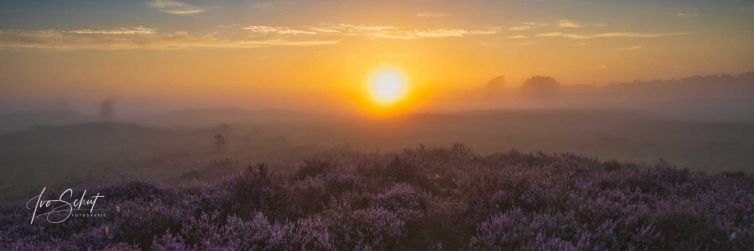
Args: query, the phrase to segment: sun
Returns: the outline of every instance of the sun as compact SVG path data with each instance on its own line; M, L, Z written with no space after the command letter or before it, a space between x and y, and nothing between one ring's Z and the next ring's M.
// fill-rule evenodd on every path
M399 101L405 97L407 90L407 83L405 76L399 69L391 67L383 67L374 71L369 78L369 91L372 98L376 103L383 105L387 105L395 103Z

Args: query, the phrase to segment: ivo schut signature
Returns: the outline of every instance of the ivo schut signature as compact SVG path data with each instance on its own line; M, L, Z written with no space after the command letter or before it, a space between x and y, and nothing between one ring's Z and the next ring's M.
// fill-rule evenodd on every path
M94 214L95 210L102 210L100 209L95 209L96 204L100 198L104 198L105 196L98 193L95 195L87 197L87 190L83 190L80 197L73 199L74 193L73 189L67 189L62 192L57 199L45 199L46 186L44 187L37 197L36 196L27 201L26 208L32 210L32 214L30 224L33 224L37 217L43 217L50 223L61 223L67 220L73 215L79 215L74 213L82 210L86 215L80 215L83 217L104 217L104 214Z

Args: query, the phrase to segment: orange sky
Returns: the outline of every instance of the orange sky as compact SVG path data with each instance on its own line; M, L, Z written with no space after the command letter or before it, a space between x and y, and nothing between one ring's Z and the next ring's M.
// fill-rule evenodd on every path
M336 107L364 102L364 87L368 73L383 64L401 68L409 76L415 102L430 102L428 97L481 87L494 76L505 75L510 85L517 85L532 75L551 75L564 84L602 84L612 81L679 77L697 74L745 72L754 69L754 5L741 1L718 1L714 3L695 1L638 1L630 3L595 1L422 1L382 1L378 3L358 1L164 1L157 0L139 2L103 1L97 4L86 1L73 1L65 7L54 1L33 4L10 1L0 5L0 87L4 97L34 97L99 99L109 97L194 101L221 104L291 104L292 99L300 103Z

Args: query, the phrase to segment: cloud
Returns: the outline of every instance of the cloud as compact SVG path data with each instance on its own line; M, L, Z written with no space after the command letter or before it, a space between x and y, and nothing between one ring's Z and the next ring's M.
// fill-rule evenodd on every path
M297 27L275 26L263 26L255 25L242 28L253 33L272 35L331 35L362 36L376 38L408 39L425 38L460 37L467 35L478 35L493 34L497 33L498 28L477 29L473 30L447 28L429 29L422 30L409 28L403 28L390 26L368 25L338 24L336 25L326 25Z
M95 29L87 28L64 30L0 30L0 49L9 48L71 50L117 50L140 49L172 49L195 48L253 48L279 46L313 46L332 45L340 43L344 38L355 37L374 39L398 39L403 40L445 38L457 38L497 34L500 28L496 27L477 29L444 28L420 29L405 27L366 25L337 24L333 25L303 26L298 27L253 25L240 28L251 33L244 37L232 36L228 34L211 32L205 33L190 33L181 31L171 32L159 32L154 29L142 26L102 29Z
M582 40L600 38L653 38L674 36L687 35L692 34L687 32L665 33L647 33L625 32L611 32L605 33L583 34L568 33L558 32L552 32L548 33L540 33L535 36L542 37L557 37L573 39Z
M132 35L147 34L151 34L155 33L155 30L150 28L146 28L142 26L127 28L105 29L80 29L67 31L70 33L77 34L87 34L108 35Z
M313 39L259 38L229 39L219 38L210 34L193 34L185 32L179 32L159 33L155 32L127 33L99 32L108 30L92 30L97 32L91 32L80 30L0 30L0 48L41 49L66 50L118 50L141 49L174 49L197 48L256 48L280 46L316 46L337 44L341 40Z
M547 24L534 22L526 22L522 24L517 26L513 26L509 28L509 30L516 31L521 31L533 29L538 27L547 26Z
M250 26L244 29L260 32L263 32L285 34L319 34L323 35L330 34L341 34L349 36L355 36L396 29L395 27L391 26L369 25L338 24L337 24L325 24L323 25L304 27L294 29L289 27L279 27L257 26Z
M510 35L512 36L508 36L507 38L512 39L523 39L528 38L528 36L522 35Z
M298 27L297 28L282 26L265 26L255 25L244 27L243 29L255 33L273 35L329 35L340 34L349 36L368 35L377 32L392 30L396 30L396 28L391 26L362 25L342 24L337 24L333 25L328 24L324 25Z
M453 37L462 37L465 35L470 33L469 31L462 29L434 29L430 30L423 30L415 31L413 34L418 37L432 38Z
M520 26L514 26L509 28L509 30L516 31L520 31L527 30L533 28L530 26L522 25Z
M413 33L409 32L378 32L371 34L371 38L388 39L410 40L411 40L420 38Z
M562 19L557 21L557 25L562 28L578 28L582 27L582 25L571 20L566 19Z
M262 26L249 26L242 29L248 30L254 33L275 34L288 34L292 35L311 34L317 34L317 31L312 31L293 29L289 27L282 27Z
M417 13L416 16L420 18L442 18L450 16L448 13L440 12L420 12L422 13Z
M497 34L500 29L502 28L498 27L492 27L490 28L482 29L478 29L469 31L469 34L474 35L490 35Z
M616 49L615 51L623 51L638 50L642 48L642 46L636 45L634 46L633 46L621 48Z
M691 9L680 12L678 12L674 14L676 17L683 18L689 18L698 17L699 15L699 10L697 9Z
M396 29L371 33L371 38L392 39L396 39L409 40L425 38L460 38L469 35L489 35L496 34L499 28L494 28L470 30L464 29L449 29L447 28L416 30Z
M262 47L285 46L313 46L332 45L340 43L340 40L298 40L276 39L269 40L248 40L232 41L228 41L225 48L257 48Z
M329 29L330 28L340 30L344 32L358 33L359 32L367 32L382 31L394 29L396 28L392 26L369 25L363 25L343 24L339 24L334 26L329 26Z
M488 35L497 34L500 29L499 27L493 27L478 29L443 28L427 29L419 29L408 27L401 27L374 25L363 25L343 24L329 25L295 27L273 26L260 26L256 25L243 28L254 33L269 35L285 35L289 36L304 35L316 35L328 37L339 36L354 37L356 36L369 38L411 40L425 38L456 38L474 35Z
M326 27L312 27L314 28L310 28L310 30L319 33L342 33L343 31L339 29L330 28Z
M178 1L172 0L154 0L150 2L149 1L148 5L159 10L160 11L166 13L178 15L189 15L203 13L207 11L203 8L202 8L186 3Z

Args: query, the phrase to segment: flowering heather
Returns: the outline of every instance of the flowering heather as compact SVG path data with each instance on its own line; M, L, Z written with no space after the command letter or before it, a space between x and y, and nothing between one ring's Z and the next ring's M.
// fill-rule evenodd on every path
M0 210L0 250L79 250L83 249L122 250L134 249L173 250L435 250L443 249L514 250L750 250L754 245L754 177L741 173L704 174L676 168L664 162L649 166L600 161L567 154L559 155L525 154L514 151L483 156L473 153L460 144L449 148L417 148L394 154L346 152L329 152L310 161L292 166L292 172L277 171L262 164L250 166L242 171L206 182L168 185L134 181L94 189L106 196L102 206L107 218L74 218L55 225L42 221L29 224L30 213L21 202L6 203Z

